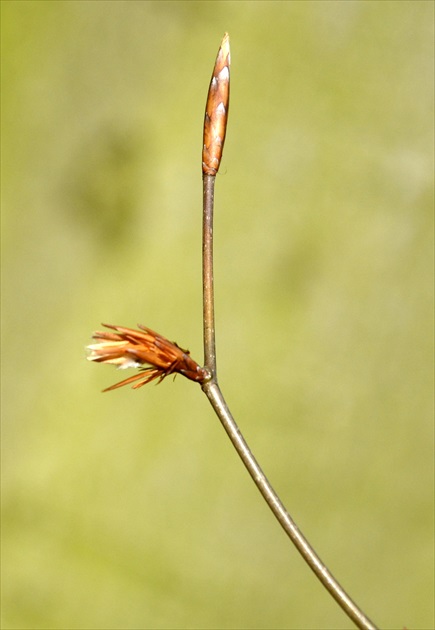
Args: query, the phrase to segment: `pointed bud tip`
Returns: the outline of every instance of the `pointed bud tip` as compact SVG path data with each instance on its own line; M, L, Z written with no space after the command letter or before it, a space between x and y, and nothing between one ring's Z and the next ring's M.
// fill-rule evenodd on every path
M221 45L220 47L224 57L225 58L229 57L230 55L229 35L226 31L222 40Z

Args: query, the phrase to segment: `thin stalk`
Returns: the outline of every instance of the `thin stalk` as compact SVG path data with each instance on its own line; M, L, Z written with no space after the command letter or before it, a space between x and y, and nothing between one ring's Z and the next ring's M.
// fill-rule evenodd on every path
M203 177L203 248L202 252L203 260L203 327L204 349L204 366L210 373L213 376L216 372L215 332L214 311L214 287L213 264L213 219L214 197L215 176L204 174Z
M364 613L350 597L322 561L299 529L265 475L239 429L225 401L217 380L215 340L213 258L213 219L215 178L219 168L225 138L229 99L229 70L230 58L228 33L225 35L220 48L211 80L207 102L204 129L203 160L203 313L204 350L205 366L210 376L203 381L201 386L250 475L278 521L296 548L323 585L357 627L363 630L376 630L376 626Z
M207 382L203 383L202 388L249 473L274 515L305 561L349 618L355 623L356 627L365 630L376 630L376 626L364 613L350 597L322 561L289 514L255 458L236 423L225 401L216 379Z

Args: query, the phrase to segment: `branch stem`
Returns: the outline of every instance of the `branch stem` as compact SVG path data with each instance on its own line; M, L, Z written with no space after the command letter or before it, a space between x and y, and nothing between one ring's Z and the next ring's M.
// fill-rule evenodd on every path
M225 401L219 386L215 380L203 383L202 388L249 473L274 515L305 561L342 609L360 630L376 630L376 626L354 602L334 577L301 532L289 514L258 463L240 431Z
M213 258L213 220L215 176L203 173L203 322L204 344L204 363L211 377L202 383L202 388L249 473L276 518L303 558L324 586L347 615L360 630L376 630L376 627L350 597L321 560L290 516L282 502L259 465L239 429L227 405L217 382L215 340Z

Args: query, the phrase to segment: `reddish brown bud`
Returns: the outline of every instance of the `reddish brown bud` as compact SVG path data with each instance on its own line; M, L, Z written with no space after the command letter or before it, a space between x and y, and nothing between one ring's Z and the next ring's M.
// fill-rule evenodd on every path
M207 99L204 126L203 147L202 162L204 174L213 175L217 174L220 164L225 139L229 105L230 71L230 58L229 35L225 32L217 57L211 80Z
M98 342L88 346L90 353L87 358L91 361L113 364L119 368L138 367L140 372L102 391L108 391L138 380L132 387L136 389L153 380L158 378L159 382L169 375L179 373L193 381L204 382L209 376L208 371L197 364L189 355L189 351L183 349L152 330L143 326L139 325L140 331L119 326L104 324L103 325L117 332L96 331L92 336Z

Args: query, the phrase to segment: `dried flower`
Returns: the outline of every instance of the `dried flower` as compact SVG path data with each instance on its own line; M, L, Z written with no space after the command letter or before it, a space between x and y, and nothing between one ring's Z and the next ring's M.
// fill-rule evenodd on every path
M90 353L87 359L91 361L113 364L122 369L130 367L137 367L141 372L103 390L108 391L130 383L135 382L132 388L136 389L158 378L160 383L167 375L179 373L193 381L202 382L210 378L207 370L199 366L189 355L189 351L181 348L147 327L139 325L140 331L124 327L105 324L102 325L117 332L96 331L92 337L98 341L88 346Z
M219 168L225 139L229 105L230 77L230 58L229 35L225 32L217 57L211 80L207 99L204 126L202 165L204 174L216 176Z

